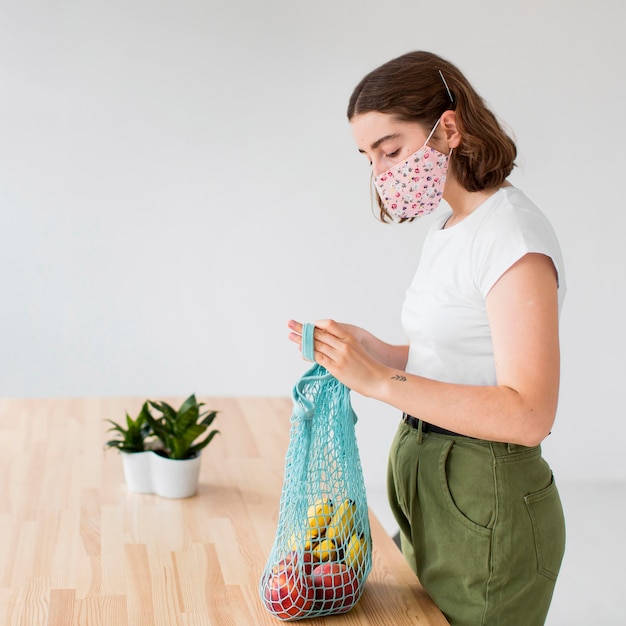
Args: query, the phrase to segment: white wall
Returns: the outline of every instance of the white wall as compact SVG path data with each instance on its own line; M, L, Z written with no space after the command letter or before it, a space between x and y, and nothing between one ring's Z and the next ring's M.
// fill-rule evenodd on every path
M365 326L389 341L403 341L398 314L428 223L384 227L371 216L367 164L355 151L345 113L348 96L362 75L384 61L412 49L430 49L457 63L519 138L520 164L512 179L541 206L558 230L566 259L569 291L562 319L563 375L559 418L544 450L559 476L568 479L626 479L624 456L604 443L626 437L622 392L625 380L624 207L621 185L624 174L624 3L613 1L447 2L324 0L306 4L291 0L214 2L209 0L21 0L0 2L0 395L20 396L213 394L287 395L306 366L286 339L286 320L331 317ZM396 427L397 414L378 403L355 397L366 477L370 485L383 482L387 445Z

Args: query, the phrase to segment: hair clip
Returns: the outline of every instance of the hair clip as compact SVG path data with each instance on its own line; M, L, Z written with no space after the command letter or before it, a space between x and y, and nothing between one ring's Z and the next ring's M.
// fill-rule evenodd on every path
M454 99L452 95L450 90L441 70L438 70L439 73L443 83L446 89L451 102L454 103Z

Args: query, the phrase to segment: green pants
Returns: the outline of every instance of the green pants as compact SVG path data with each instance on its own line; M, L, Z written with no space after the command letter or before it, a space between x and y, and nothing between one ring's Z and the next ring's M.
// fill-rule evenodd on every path
M549 466L542 457L540 446L531 448L454 436L426 433L401 422L390 451L388 485L390 504L400 528L403 554L426 590L453 626L538 626L544 624L565 547L565 525L559 495Z

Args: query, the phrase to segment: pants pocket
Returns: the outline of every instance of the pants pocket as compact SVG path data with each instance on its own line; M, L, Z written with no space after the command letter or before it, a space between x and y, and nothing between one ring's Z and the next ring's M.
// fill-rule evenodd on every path
M565 548L565 523L560 499L553 476L550 484L540 491L528 495L524 497L525 502L532 524L537 562L537 571L551 580L555 582L559 572Z
M484 537L491 537L492 531L491 526L494 518L495 500L492 467L490 459L482 460L478 458L475 449L466 450L460 446L455 446L453 441L448 441L443 445L439 461L439 468L440 486L444 503L447 509L459 522L472 531Z

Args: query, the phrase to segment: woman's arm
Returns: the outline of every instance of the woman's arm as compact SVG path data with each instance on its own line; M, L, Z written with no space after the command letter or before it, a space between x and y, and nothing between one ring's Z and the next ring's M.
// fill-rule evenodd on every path
M476 386L445 383L404 373L403 369L377 360L367 351L348 326L330 320L316 321L315 342L315 360L350 388L366 396L373 397L438 426L473 437L532 446L537 445L549 434L556 412L559 382L558 308L556 271L549 257L539 254L527 254L504 273L488 294L486 302L494 350L497 386Z

